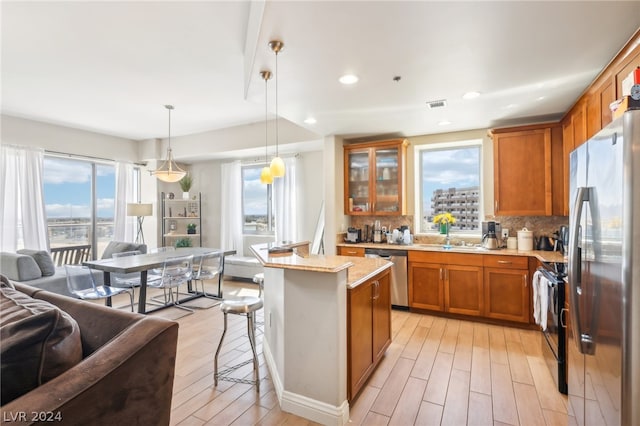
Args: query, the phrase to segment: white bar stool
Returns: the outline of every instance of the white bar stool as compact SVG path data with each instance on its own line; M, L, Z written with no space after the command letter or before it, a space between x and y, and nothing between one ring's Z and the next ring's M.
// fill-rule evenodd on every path
M217 386L219 380L256 385L256 391L259 392L260 379L259 376L259 364L256 350L255 331L255 312L263 307L263 301L259 298L250 296L246 296L236 299L223 300L221 304L221 309L224 314L224 328L214 359L214 385ZM218 358L227 329L227 314L244 315L247 317L247 326L248 336L253 354L253 358L218 372ZM230 377L230 374L236 370L252 362L253 362L254 380Z

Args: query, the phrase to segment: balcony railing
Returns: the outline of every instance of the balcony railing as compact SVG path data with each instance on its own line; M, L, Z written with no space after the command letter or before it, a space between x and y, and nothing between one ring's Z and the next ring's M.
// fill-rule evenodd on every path
M68 264L79 264L90 259L91 245L87 244L87 245L66 246L51 248L51 255L54 262L57 266L60 266Z

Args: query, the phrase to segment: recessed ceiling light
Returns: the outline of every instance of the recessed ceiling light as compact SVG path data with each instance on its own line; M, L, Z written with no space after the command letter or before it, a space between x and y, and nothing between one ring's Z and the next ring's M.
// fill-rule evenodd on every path
M447 120L443 120L439 122L438 121L438 125L443 126L452 124L451 123L451 122Z
M304 123L309 124L314 124L318 121L313 117L309 117L304 120Z
M340 83L347 85L353 84L357 82L358 82L358 77L355 75L351 74L347 74L342 76L339 78Z
M462 96L463 99L468 100L476 98L480 96L480 93L475 91L471 91L466 93Z

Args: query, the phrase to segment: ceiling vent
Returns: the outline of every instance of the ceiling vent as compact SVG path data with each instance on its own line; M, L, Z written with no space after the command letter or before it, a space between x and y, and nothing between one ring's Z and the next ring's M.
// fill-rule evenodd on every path
M431 109L445 107L446 105L446 100L444 99L440 99L442 100L429 101L427 102L427 106Z

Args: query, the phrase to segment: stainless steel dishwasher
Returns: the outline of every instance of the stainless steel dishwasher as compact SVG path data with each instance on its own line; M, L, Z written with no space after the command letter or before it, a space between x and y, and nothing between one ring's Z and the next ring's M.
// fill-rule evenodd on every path
M407 267L407 250L382 249L365 248L365 257L379 257L390 261L394 264L391 269L391 303L392 307L397 309L408 310L408 285L407 278L408 274Z

